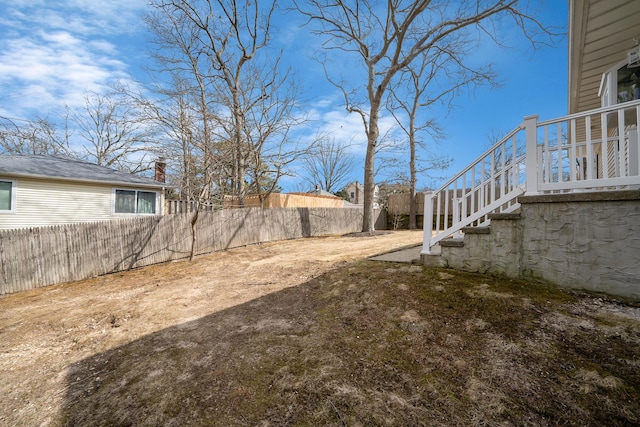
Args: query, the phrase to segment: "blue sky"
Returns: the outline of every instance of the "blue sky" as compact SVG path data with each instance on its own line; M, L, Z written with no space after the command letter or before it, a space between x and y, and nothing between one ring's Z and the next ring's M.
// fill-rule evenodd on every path
M105 92L114 80L143 82L147 77L144 67L149 64L148 49L149 34L142 18L147 8L144 0L114 0L99 2L92 0L0 0L3 13L0 17L0 105L0 116L18 119L32 119L37 116L55 120L63 115L65 104L72 108L81 107L85 91ZM500 48L485 42L476 53L476 60L490 59L502 83L499 89L481 87L456 99L454 110L436 109L430 114L437 118L447 137L437 147L436 151L454 159L452 167L439 175L452 175L482 153L489 145L489 135L506 133L519 125L525 115L538 114L542 120L565 115L567 111L567 39L560 40L557 45L533 51L528 42L515 31L506 29L509 48ZM309 125L308 134L314 134L319 130L332 133L335 139L352 142L356 163L352 178L362 180L362 173L365 138L360 117L345 111L341 95L325 81L321 67L311 59L321 42L298 25L302 21L290 15L278 21L272 34L276 49L281 47L296 70L304 90L305 109L314 120ZM567 28L568 1L547 1L538 17L544 24ZM285 190L300 190L299 179L289 178L282 182ZM383 131L392 126L393 120L385 115L381 120ZM424 178L419 181L419 187L439 184Z

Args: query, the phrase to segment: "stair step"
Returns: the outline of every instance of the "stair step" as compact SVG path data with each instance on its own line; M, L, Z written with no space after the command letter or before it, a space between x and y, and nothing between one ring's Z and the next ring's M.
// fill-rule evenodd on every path
M431 254L422 254L419 263L427 267L441 268L446 267L446 260L439 255Z
M439 243L441 247L463 247L464 245L464 240L462 239L444 239L446 240L441 240Z
M490 227L488 226L480 226L478 227L463 227L461 231L466 234L490 234Z
M519 213L492 213L487 216L491 220L517 220L521 219L521 214Z

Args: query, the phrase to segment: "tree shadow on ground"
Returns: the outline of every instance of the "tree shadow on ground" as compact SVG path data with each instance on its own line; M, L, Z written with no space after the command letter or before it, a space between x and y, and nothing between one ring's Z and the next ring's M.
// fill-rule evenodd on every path
M319 287L317 282L283 290L197 320L174 326L144 337L129 344L93 356L72 365L68 374L68 387L62 422L66 425L120 425L235 425L255 422L258 417L270 418L278 425L287 420L288 399L282 395L275 407L266 408L267 401L274 403L270 388L275 393L282 392L266 382L282 376L287 364L278 367L274 362L286 359L296 347L302 348L303 342L312 338L319 303L306 295ZM261 395L268 398L264 403L259 401ZM319 408L326 402L318 402ZM269 409L275 413L268 416Z
M479 425L504 424L631 425L640 421L640 374L631 362L640 356L638 325L614 320L585 329L586 321L566 310L575 299L549 287L501 278L425 269L417 266L363 261L333 270L310 281L192 321L179 324L75 363L70 367L61 424L73 426L202 425ZM609 339L615 327L617 340Z

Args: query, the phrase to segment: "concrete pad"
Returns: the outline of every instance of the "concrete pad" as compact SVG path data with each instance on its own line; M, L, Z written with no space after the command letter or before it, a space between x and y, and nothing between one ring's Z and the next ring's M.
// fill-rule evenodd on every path
M387 262L410 263L420 263L420 256L422 249L422 244L414 247L405 248L391 252L379 255L369 258L370 260L377 261Z

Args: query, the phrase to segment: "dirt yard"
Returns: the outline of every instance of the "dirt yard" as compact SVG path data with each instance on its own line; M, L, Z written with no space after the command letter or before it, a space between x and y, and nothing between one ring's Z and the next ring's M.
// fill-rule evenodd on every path
M405 231L373 236L330 237L265 244L199 257L193 262L177 262L6 296L0 302L0 426L59 426L196 425L245 426L322 425L349 426L394 425L640 425L640 308L609 299L564 293L544 285L364 259L372 255L419 243L423 234Z
M252 246L199 257L193 262L175 262L7 296L0 298L0 397L0 425L30 426L51 424L60 415L68 387L67 378L69 367L87 357L124 345L149 334L174 326L190 322L292 286L299 285L339 265L421 242L421 232L397 232L367 238L337 237L290 241Z

